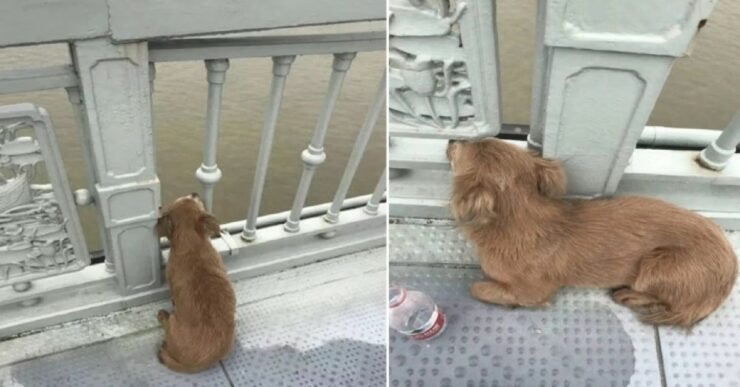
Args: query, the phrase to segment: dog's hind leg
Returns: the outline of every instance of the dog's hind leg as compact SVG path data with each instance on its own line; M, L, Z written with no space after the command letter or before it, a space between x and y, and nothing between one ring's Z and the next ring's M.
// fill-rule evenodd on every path
M630 288L622 288L612 292L612 299L619 304L632 308L644 308L658 304L662 304L662 301L655 297L649 294L636 291Z
M557 286L551 286L547 284L538 284L535 286L527 286L527 284L520 284L516 287L491 281L480 281L472 284L471 289L471 293L474 298L484 302L502 305L513 306L521 306L532 307L549 306L549 300L557 289Z

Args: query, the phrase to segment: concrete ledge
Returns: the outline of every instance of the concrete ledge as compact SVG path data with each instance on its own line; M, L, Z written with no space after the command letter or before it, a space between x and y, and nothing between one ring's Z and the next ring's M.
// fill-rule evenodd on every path
M77 0L73 1L26 0L0 2L0 24L0 47L38 44L108 37L117 42L139 41L152 39L246 31L386 19L385 3L377 0L323 0L308 2L289 0L256 1L250 0L234 0L219 2L219 6L213 6L211 2L191 0Z
M638 195L656 197L698 212L712 219L728 230L740 230L740 154L734 155L727 168L718 172L702 168L695 161L699 151L688 151L645 149L636 149L617 190L617 195ZM446 140L423 140L407 138L394 138L389 154L391 168L409 169L390 180L391 191L390 210L391 216L445 219L450 218L448 207L450 193L451 173L445 156ZM527 145L522 141L509 141L521 147Z

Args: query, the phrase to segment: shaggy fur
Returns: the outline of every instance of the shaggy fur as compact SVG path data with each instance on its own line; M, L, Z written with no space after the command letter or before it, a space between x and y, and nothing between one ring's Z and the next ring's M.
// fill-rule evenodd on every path
M231 350L234 339L235 319L235 295L221 258L210 242L210 236L219 232L219 224L213 216L207 213L196 193L178 199L165 210L157 223L156 230L159 236L165 236L172 242L166 273L175 310L172 314L160 309L157 317L165 332L165 340L159 352L159 360L173 371L191 373L202 371L225 357Z
M490 280L473 283L471 294L481 301L503 305L536 307L547 305L561 286L579 286L611 288L614 301L635 309L646 323L690 327L717 309L730 293L737 274L737 258L721 229L710 221L694 213L659 200L641 197L623 197L589 200L564 200L565 176L559 163L540 158L503 141L490 139L476 142L453 142L447 150L455 176L451 207L452 213L466 234L477 246L482 269Z

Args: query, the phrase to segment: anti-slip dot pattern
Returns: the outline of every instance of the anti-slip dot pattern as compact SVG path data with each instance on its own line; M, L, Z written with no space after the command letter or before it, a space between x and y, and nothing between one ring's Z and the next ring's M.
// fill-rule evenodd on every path
M403 218L397 223L391 226L391 240L409 238L414 241L396 245L401 247L391 250L391 281L403 284L408 280L417 283L434 283L436 287L452 294L458 292L456 296L469 301L469 283L481 277L471 277L467 270L446 269L430 270L431 266L447 264L457 267L479 263L475 251L456 228L446 225L421 225L415 219L414 224L405 224ZM717 313L718 325L711 329L702 327L713 326L712 317L701 323L692 335L700 335L704 332L718 342L698 337L688 338L681 331L672 331L676 336L675 348L692 344L695 348L669 351L663 341L663 358L669 386L676 385L708 386L712 384L718 387L729 385L726 381L721 380L708 383L699 381L731 375L734 380L740 380L737 374L738 352L724 349L730 342L735 347L740 330L740 319L737 315L740 305L737 294L740 290L736 286L734 297ZM606 308L617 316L624 330L633 342L635 360L634 369L629 385L635 387L661 387L661 375L655 327L641 323L630 309L615 304L604 290L592 289L573 289L565 288L558 292L553 309L562 306L568 310L583 311L590 305ZM604 328L594 324L595 319L589 319L592 334L603 335ZM727 234L737 251L740 246L740 233ZM721 374L717 369L709 373L698 368L710 367L706 364L723 365ZM713 364L703 360L708 357L717 359ZM690 372L669 372L673 369L686 369ZM570 326L574 320L563 321L559 323ZM662 338L666 330L661 328ZM413 269L403 265L414 265ZM679 360L673 360L672 353Z
M717 311L698 324L690 333L680 329L660 327L659 331L663 354L666 380L668 386L683 387L740 387L740 286L737 281L731 295ZM730 240L733 244L736 254L740 257L740 232L736 232L729 235Z
M390 258L392 262L409 263L453 263L478 265L478 260L475 247L469 243L453 224L449 223L448 225L429 226L414 224L389 224L389 244Z
M446 329L439 337L427 342L419 342L394 332L390 336L390 386L623 386L627 386L634 373L635 360L632 341L615 314L595 300L585 299L573 299L568 302L557 302L547 310L506 309L481 303L470 298L467 293L470 282L483 278L481 271L468 269L427 268L392 266L391 281L429 293L445 313L448 320Z
M237 327L237 344L231 357L223 361L226 371L233 383L239 386L384 386L386 376L385 331L385 293L386 271L381 270L338 281L332 282L301 291L243 306L238 309L238 319L245 322Z
M9 367L10 380L0 380L0 386L98 387L103 386L109 387L128 386L132 387L149 386L230 386L219 364L201 373L193 375L181 374L170 371L158 362L156 354L162 340L162 331L150 331L130 337L126 337L99 344L20 363Z
M88 346L72 348L60 353L34 358L0 368L0 387L31 386L57 387L148 386L384 386L386 377L385 324L386 280L384 249L376 249L367 253L360 253L326 262L295 269L262 277L246 279L235 284L238 302L237 340L231 355L224 362L196 375L183 375L172 372L157 362L156 353L162 341L162 332L159 327L152 329L149 322L141 326L146 330ZM65 341L84 343L96 334L101 336L117 329L118 319L115 314L108 317L111 324L102 326L89 320L85 329L71 330ZM58 340L59 330L40 333L50 341ZM141 316L142 320L154 318L156 308ZM40 338L33 343L45 343Z

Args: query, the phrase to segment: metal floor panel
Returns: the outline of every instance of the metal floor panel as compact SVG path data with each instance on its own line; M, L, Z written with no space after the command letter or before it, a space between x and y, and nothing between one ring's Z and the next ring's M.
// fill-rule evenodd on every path
M667 385L673 387L703 386L708 387L735 387L740 386L740 285L737 281L732 294L717 311L701 322L690 332L681 329L661 327L659 331ZM735 249L736 254L740 257L740 232L736 232L729 235Z
M6 378L0 379L0 386L51 387L108 387L129 386L133 387L150 386L229 386L229 383L219 363L202 373L194 375L185 375L172 372L158 362L156 354L162 340L162 331L152 330L129 337L125 337L106 342L24 362L8 367Z
M226 371L235 385L264 386L384 386L386 379L385 323L386 317L386 270L379 271L329 283L299 292L243 306L239 310L239 319L248 323L238 325L238 341L232 357L224 361Z
M456 227L454 221L440 220L433 220L431 225L401 223L403 224L389 224L389 249L390 259L395 262L408 263L426 263L430 264L441 263L480 265L475 247L468 241Z
M239 281L234 284L238 302L237 342L231 356L222 363L198 375L182 375L170 371L157 362L156 353L162 339L162 333L155 318L157 309L170 307L169 303L158 302L107 315L65 324L0 343L0 373L0 386L50 387L83 386L230 386L224 369L228 370L231 381L235 386L326 385L353 385L376 386L385 384L385 309L386 259L385 248L377 248L271 274Z
M483 278L482 272L477 269L419 267L393 265L391 269L391 282L428 292L446 314L449 323L441 336L428 342L417 342L392 331L390 339L390 386L463 386L660 386L660 374L652 326L643 326L609 305L612 301L601 291L567 290L559 294L552 307L545 309L509 309L477 302L468 295L469 283Z
M614 303L604 290L564 289L559 292L552 306L546 309L508 309L482 303L472 299L469 294L469 283L484 277L482 272L471 263L478 264L474 248L449 224L435 222L434 225L394 224L390 228L391 254L390 278L392 282L429 292L448 315L448 326L441 336L429 342L413 342L395 333L391 334L390 378L391 386L445 386L612 386L661 386L660 367L654 328L639 322L630 310Z

